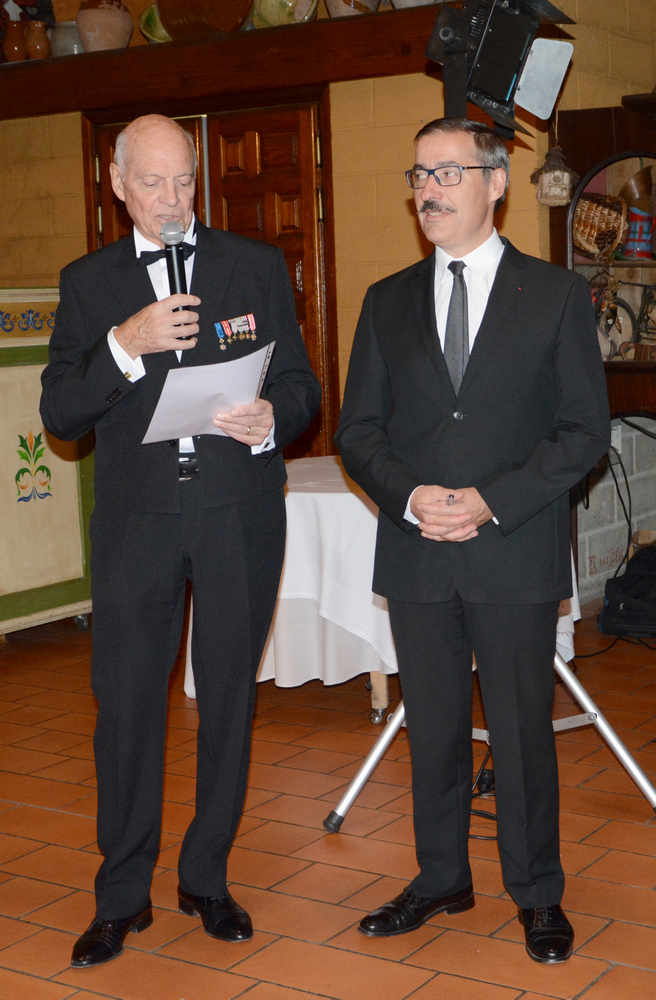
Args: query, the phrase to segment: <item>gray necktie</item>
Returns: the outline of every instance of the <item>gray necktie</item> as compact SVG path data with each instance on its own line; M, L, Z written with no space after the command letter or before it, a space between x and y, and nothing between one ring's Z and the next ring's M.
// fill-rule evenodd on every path
M448 310L445 334L444 349L444 355L455 393L458 394L469 357L469 339L467 291L463 273L465 266L464 261L453 261L447 266L453 274L453 287Z

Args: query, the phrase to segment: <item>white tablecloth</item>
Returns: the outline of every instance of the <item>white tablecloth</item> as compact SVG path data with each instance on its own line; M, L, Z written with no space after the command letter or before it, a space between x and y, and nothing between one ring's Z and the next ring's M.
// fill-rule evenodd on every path
M317 677L327 684L341 683L361 673L376 671L388 674L398 671L386 601L371 592L377 513L377 508L344 472L338 457L298 459L287 463L288 477L286 500L288 522L286 552L276 612L257 680L275 679L277 686L297 686ZM574 598L561 608L557 640L558 650L566 661L573 657L574 619L580 617L573 566ZM190 698L194 696L189 635L185 689Z

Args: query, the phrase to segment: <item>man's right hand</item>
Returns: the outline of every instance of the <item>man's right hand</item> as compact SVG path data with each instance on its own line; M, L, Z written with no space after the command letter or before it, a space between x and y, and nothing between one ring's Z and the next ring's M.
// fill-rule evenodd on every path
M199 305L201 300L197 296L186 294L175 294L145 307L114 330L115 339L131 358L135 359L145 354L162 352L172 350L186 350L196 346L197 341L195 336L199 330L197 313L186 309L180 313L171 311L179 306L191 307ZM188 341L179 338L192 336Z
M477 526L471 513L463 509L464 490L449 490L436 485L417 487L411 496L410 509L419 522L418 526L423 537L435 541L447 541L458 542L470 540L478 535ZM447 505L446 500L453 496L452 505Z

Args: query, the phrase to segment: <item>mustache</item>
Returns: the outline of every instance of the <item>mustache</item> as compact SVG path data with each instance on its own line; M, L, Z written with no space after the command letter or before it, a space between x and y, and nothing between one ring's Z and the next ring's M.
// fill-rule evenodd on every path
M419 210L419 214L431 211L442 211L455 214L455 209L440 202L434 199L428 199L423 202L421 207Z

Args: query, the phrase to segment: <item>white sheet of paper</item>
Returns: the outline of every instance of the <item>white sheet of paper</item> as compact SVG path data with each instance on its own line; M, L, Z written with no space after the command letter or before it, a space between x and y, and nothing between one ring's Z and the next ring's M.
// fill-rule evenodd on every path
M218 412L229 412L233 407L255 402L261 375L269 344L257 351L232 361L210 365L175 368L169 371L158 402L142 444L150 443L204 434L228 436L211 422Z

